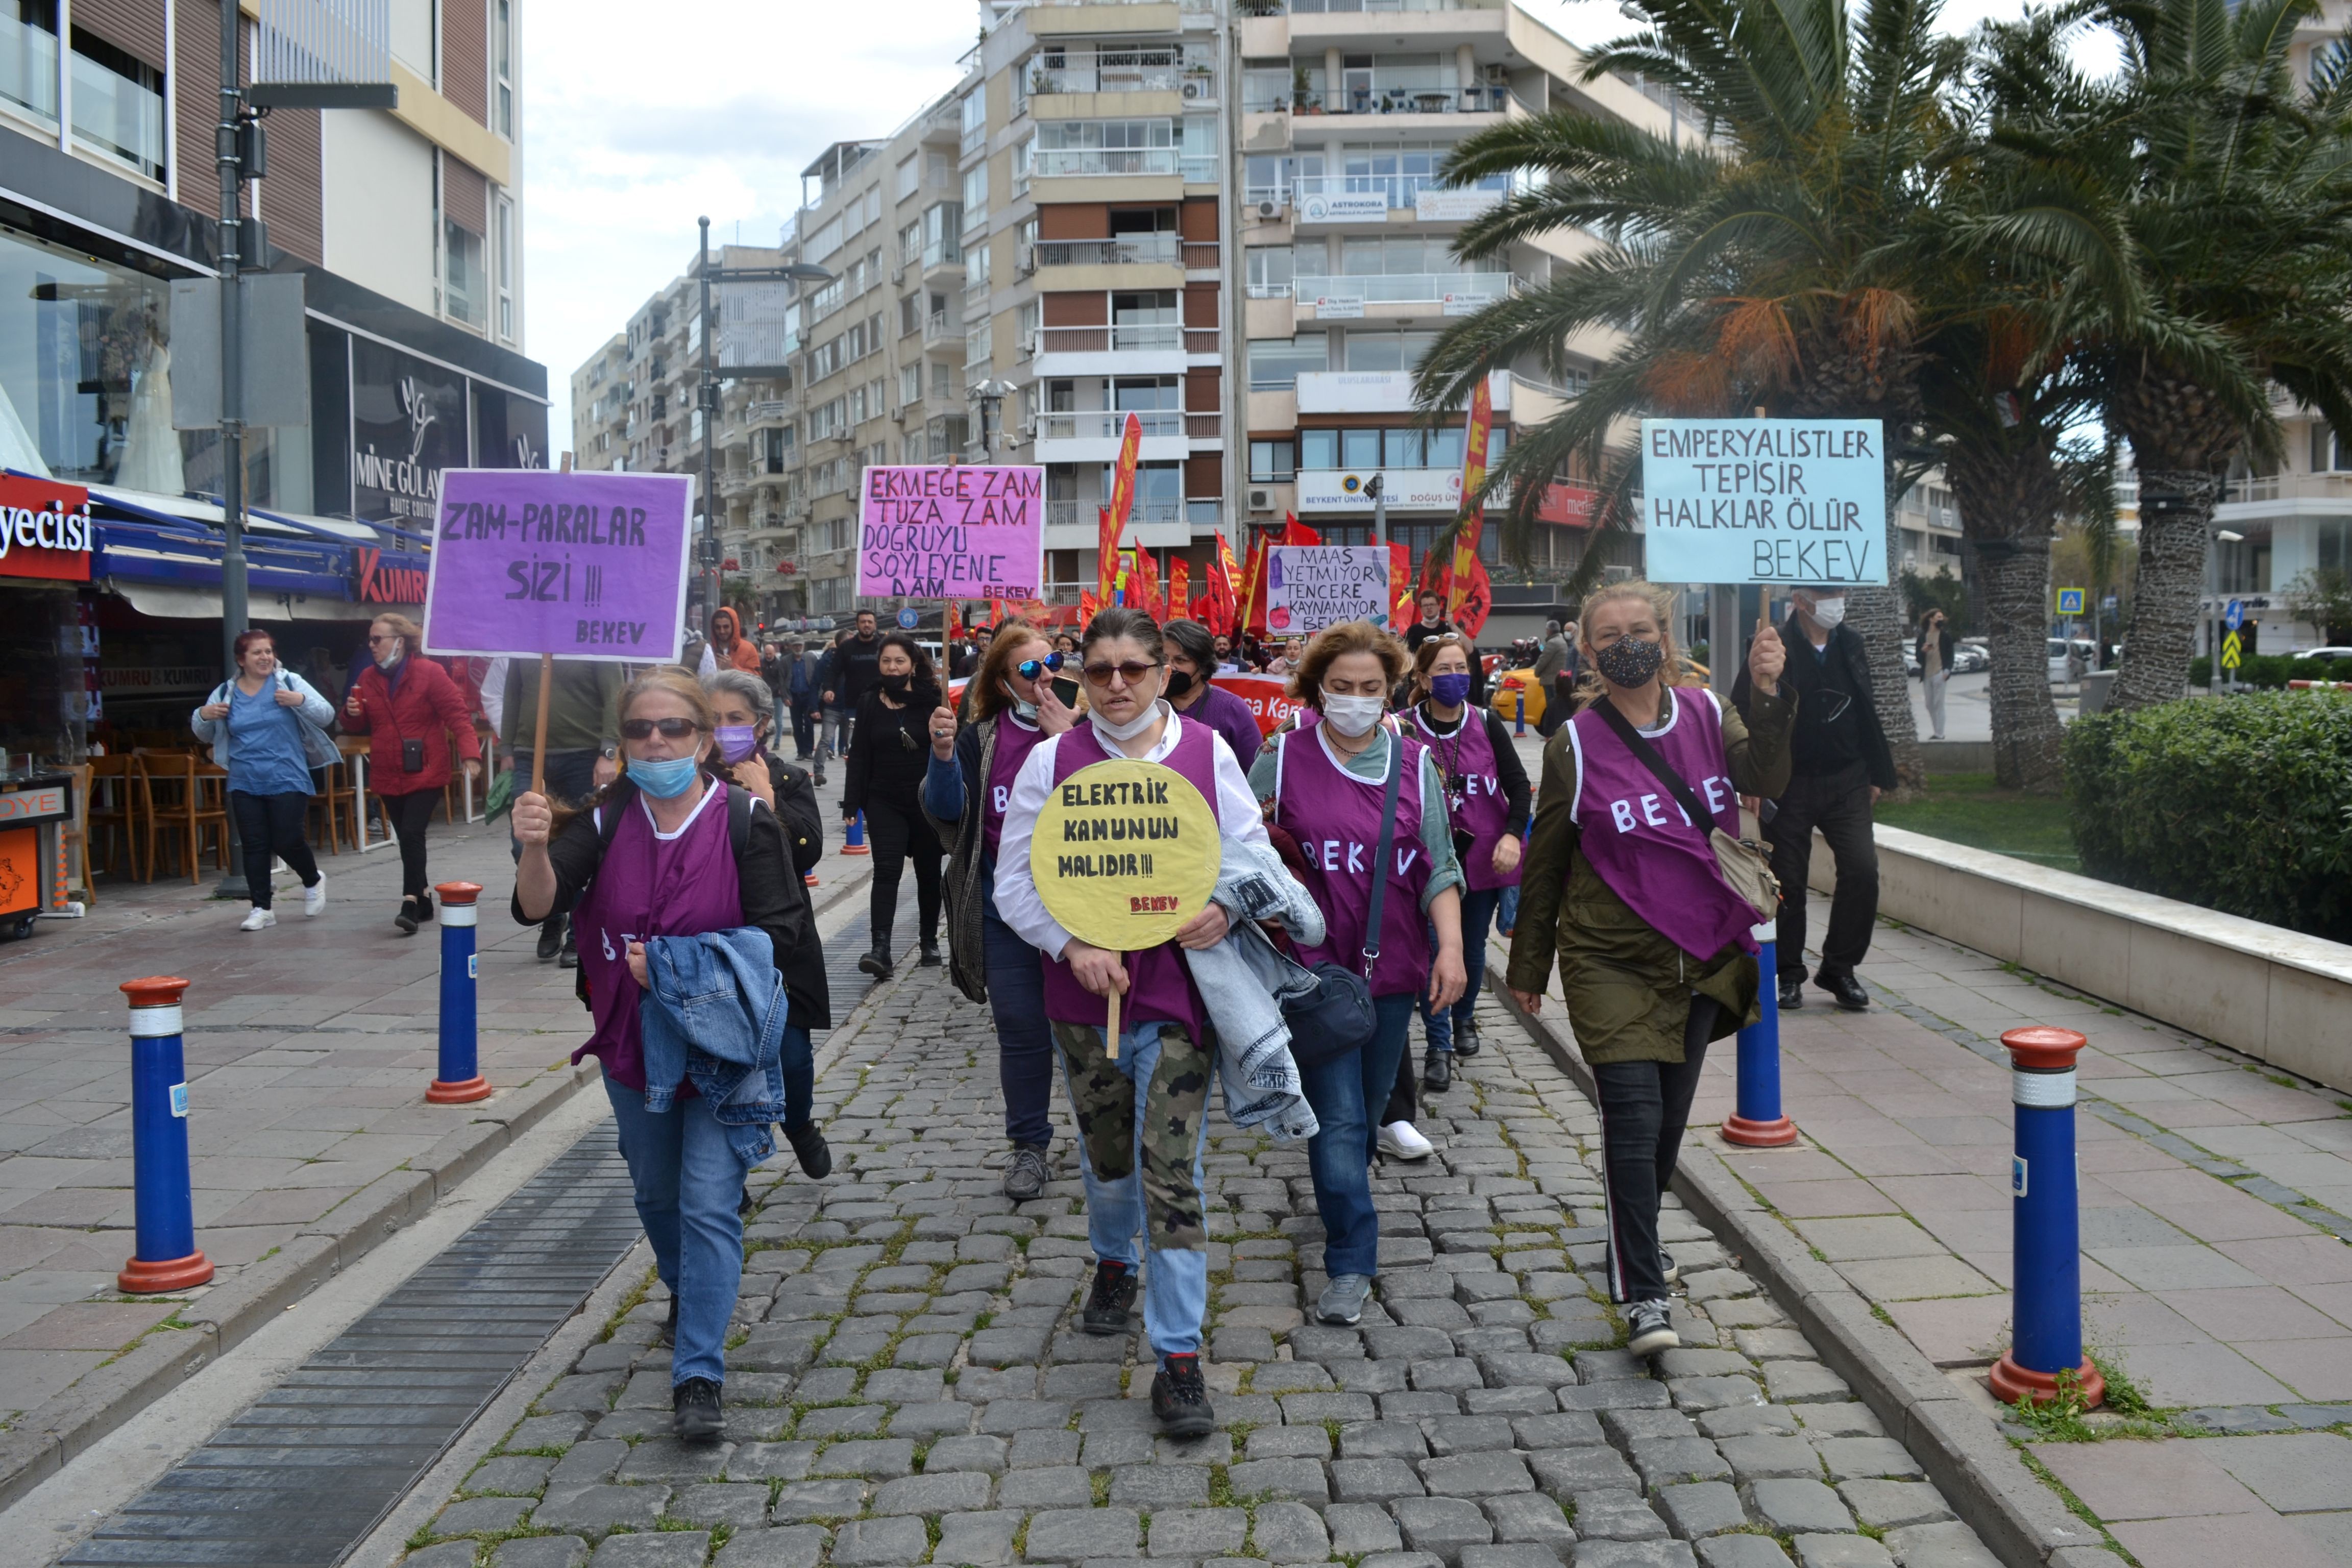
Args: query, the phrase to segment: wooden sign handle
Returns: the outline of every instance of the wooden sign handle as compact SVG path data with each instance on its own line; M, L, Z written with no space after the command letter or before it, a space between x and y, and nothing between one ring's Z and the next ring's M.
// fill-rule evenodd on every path
M1108 1058L1116 1062L1119 1056L1121 992L1115 985L1107 997L1108 1005L1106 1042Z
M545 795L544 762L550 711L553 655L543 652L541 657L534 731L532 793Z

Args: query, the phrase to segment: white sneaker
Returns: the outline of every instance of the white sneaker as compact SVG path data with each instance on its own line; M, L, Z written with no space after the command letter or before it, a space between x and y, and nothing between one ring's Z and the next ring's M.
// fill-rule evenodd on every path
M1399 1121L1381 1127L1377 1135L1377 1144L1381 1152L1403 1161L1419 1161L1429 1157L1433 1152L1433 1146L1410 1121Z
M320 875L318 882L303 889L304 911L307 917L316 917L324 910L326 900L323 873Z
M274 910L254 906L237 928L241 931L256 931L274 926L277 922Z

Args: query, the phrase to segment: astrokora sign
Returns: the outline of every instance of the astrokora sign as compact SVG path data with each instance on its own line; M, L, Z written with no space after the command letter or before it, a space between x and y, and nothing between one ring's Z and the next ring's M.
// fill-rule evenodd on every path
M1673 583L1886 585L1884 431L1878 420L1652 418L1641 422L1645 571L1652 581Z
M1332 625L1361 619L1384 627L1389 622L1390 552L1387 546L1276 545L1267 550L1265 625L1275 635L1312 635Z
M606 661L671 662L678 658L688 584L688 514L693 481L684 475L502 469L455 469L443 474L425 599L425 652L436 655L545 655Z
M856 591L860 595L944 599L1032 599L1041 595L1043 556L1043 468L1033 466L872 466L862 470Z

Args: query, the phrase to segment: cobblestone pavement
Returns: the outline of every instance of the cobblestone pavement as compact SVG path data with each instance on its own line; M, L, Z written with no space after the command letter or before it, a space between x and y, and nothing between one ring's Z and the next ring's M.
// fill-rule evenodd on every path
M1211 1121L1211 1386L1220 1429L1182 1445L1156 1437L1136 1342L1083 1336L1073 1321L1091 1265L1066 1119L1059 1182L1018 1211L1000 1194L1001 1110L988 1015L954 995L941 971L913 970L886 994L817 1089L838 1165L824 1184L764 1169L730 1357L728 1440L696 1450L670 1440L668 1352L649 1348L665 1309L658 1285L629 1302L412 1542L407 1568L864 1568L888 1564L1349 1563L1361 1568L1992 1568L1993 1560L1878 1424L1690 1215L1670 1212L1664 1231L1687 1280L1677 1316L1686 1346L1648 1370L1619 1351L1622 1329L1601 1299L1596 1123L1591 1106L1491 1003L1486 1048L1423 1120L1438 1155L1376 1172L1384 1273L1360 1329L1308 1325L1301 1311L1324 1283L1306 1156Z

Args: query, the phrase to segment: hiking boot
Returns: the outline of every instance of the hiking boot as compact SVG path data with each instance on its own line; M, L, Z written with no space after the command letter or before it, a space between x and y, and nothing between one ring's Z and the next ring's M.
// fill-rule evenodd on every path
M1476 1056L1483 1047L1483 1043L1477 1024L1473 1020L1459 1020L1454 1025L1453 1054L1459 1058L1467 1058Z
M1081 1311L1080 1325L1083 1331L1093 1335L1113 1335L1129 1332L1133 1328L1132 1309L1139 1289L1136 1270L1126 1264L1106 1260L1098 1262L1087 1302Z
M1425 1055L1422 1087L1425 1093L1433 1094L1446 1092L1453 1083L1452 1052L1431 1049Z
M820 1180L829 1175L833 1163L829 1145L813 1119L797 1127L786 1126L782 1131L804 1175L813 1180Z
M1002 1185L1004 1195L1017 1204L1039 1198L1052 1175L1043 1147L1020 1143L1013 1148Z
M692 1444L712 1444L719 1438L724 1426L720 1384L706 1378L691 1377L674 1387L673 1434L681 1441Z
M1680 1346L1679 1336L1671 1325L1669 1303L1664 1300L1634 1302L1626 1310L1629 1331L1628 1352L1637 1357L1648 1357Z
M1197 1353L1168 1355L1154 1376L1151 1390L1151 1409L1166 1436L1181 1439L1204 1436L1213 1429L1214 1418Z

